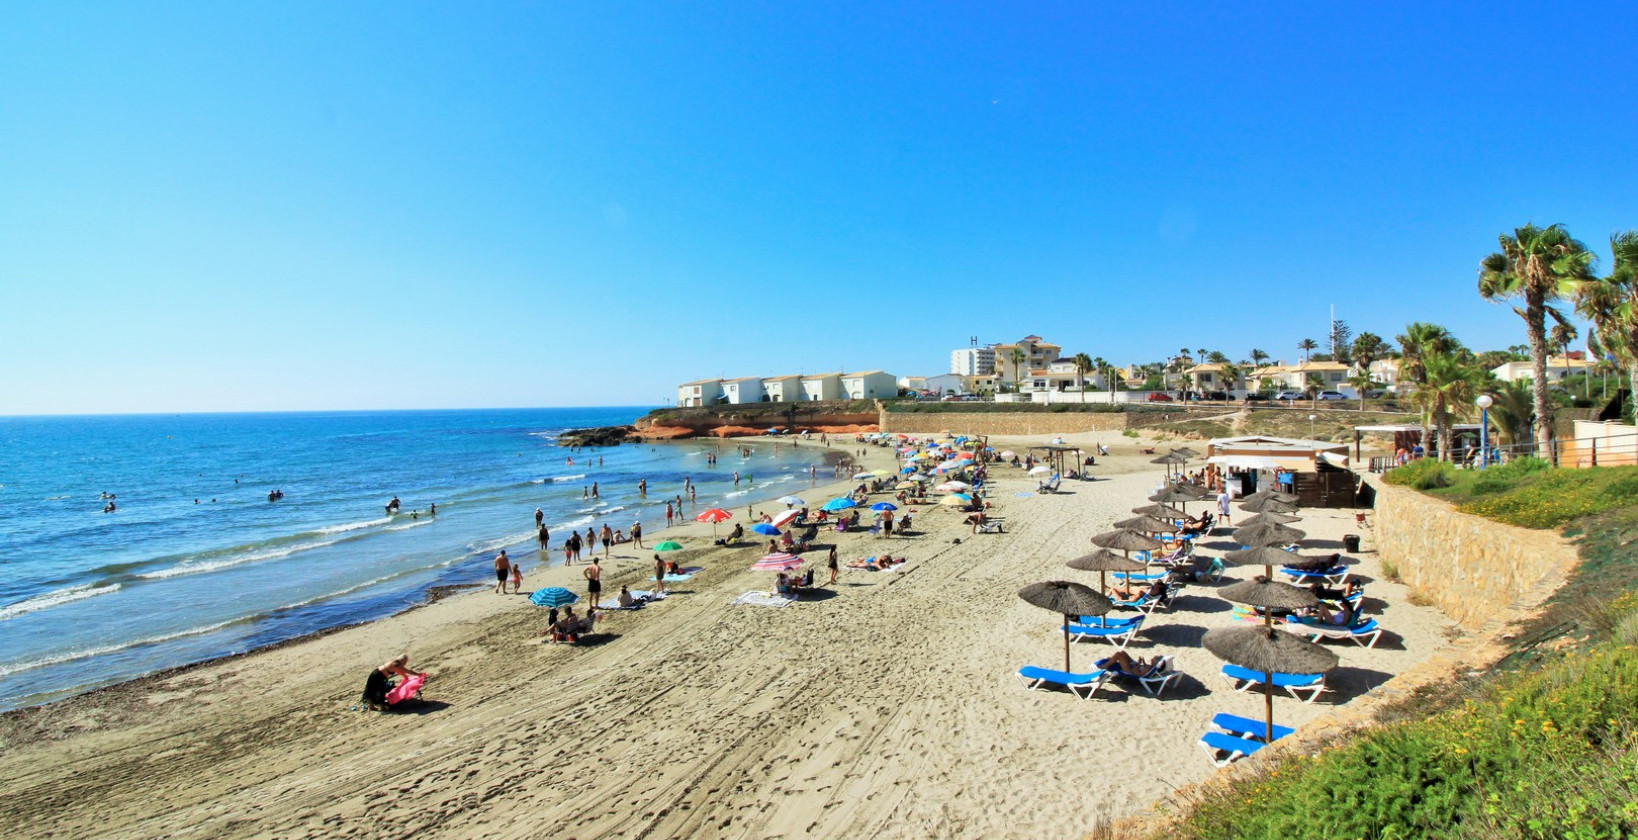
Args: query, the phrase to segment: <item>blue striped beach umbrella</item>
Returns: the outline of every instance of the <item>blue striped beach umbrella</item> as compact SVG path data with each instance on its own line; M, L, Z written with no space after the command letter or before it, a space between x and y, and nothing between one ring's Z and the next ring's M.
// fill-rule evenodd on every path
M837 497L825 503L821 509L828 512L834 512L852 508L857 505L849 498L843 497Z
M539 607L560 607L577 602L579 597L564 587L548 587L535 591L530 597L530 601Z

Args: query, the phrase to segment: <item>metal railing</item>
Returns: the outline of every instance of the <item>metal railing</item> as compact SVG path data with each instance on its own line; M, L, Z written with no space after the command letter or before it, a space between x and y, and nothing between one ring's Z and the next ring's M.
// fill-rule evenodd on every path
M1551 461L1556 457L1559 467L1577 468L1638 465L1638 431L1621 434L1610 434L1593 437L1553 439L1545 451L1533 440L1504 445L1488 444L1488 458L1483 457L1478 446L1467 446L1454 450L1450 461L1459 468L1480 468L1508 463L1519 458L1538 457ZM1368 468L1374 473L1384 473L1399 465L1424 457L1438 457L1438 452L1416 455L1400 460L1398 456L1372 456Z

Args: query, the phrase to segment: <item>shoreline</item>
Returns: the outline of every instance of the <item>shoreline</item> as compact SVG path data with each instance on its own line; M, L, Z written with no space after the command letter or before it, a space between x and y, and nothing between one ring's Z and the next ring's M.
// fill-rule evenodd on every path
M317 639L350 629L377 624L450 599L472 594L471 590L492 588L492 578L487 581L479 579L471 583L430 582L416 592L416 600L395 611L381 615L318 628L279 640L141 674L111 683L92 687L50 700L0 711L0 742L4 741L11 719L25 717L30 712L77 701L107 692L138 691L202 668L233 661ZM567 567L561 558L561 542L557 541L545 555L529 568L529 580ZM752 437L715 439L716 443L758 446L770 441L798 445L797 439ZM828 468L838 460L857 458L848 451L837 451L834 439L830 448L813 441L808 442L823 452L834 452L836 457L826 457ZM699 445L700 439L674 440L638 440L629 445L641 446L668 445ZM656 526L651 544L667 538L659 535L692 524L704 525L689 518L670 527ZM777 496L763 500L748 501L748 505L773 504ZM477 557L466 565L479 566L481 571L488 571L487 562L480 564ZM525 548L517 557L542 553L533 548ZM849 479L836 479L835 484L850 484ZM532 546L532 539L517 545ZM583 451L594 450L599 447L582 447ZM444 574L454 574L454 568Z
M1088 550L1087 538L1138 504L1161 473L1136 451L1148 441L1104 437L1115 453L1057 495L1034 494L1038 480L1010 467L996 469L991 497L1005 532L974 537L954 512L920 504L912 536L826 535L845 559L886 550L910 559L899 572L844 571L837 585L783 609L735 605L736 595L769 587L772 574L748 571L761 547L715 548L707 524L691 522L651 534L689 544L677 562L703 568L671 597L638 611L606 613L595 640L580 646L541 644L542 609L474 591L386 619L93 698L85 694L39 714L36 723L58 740L28 739L0 730L9 753L0 773L0 823L22 836L73 837L95 830L120 836L321 837L357 824L370 837L419 832L428 839L534 835L543 830L588 839L695 835L763 837L1084 835L1098 819L1141 814L1155 800L1154 777L1182 786L1215 775L1194 742L1212 713L1260 714L1262 698L1224 690L1198 636L1235 620L1211 585L1189 586L1173 611L1156 615L1131 649L1134 655L1175 654L1185 678L1158 700L1133 687L1105 687L1093 700L1023 689L1013 675L1021 665L1062 665L1059 622L1015 597L1021 585L1045 579L1087 580L1062 562ZM1364 556L1357 557L1384 622L1398 640L1367 649L1342 648L1334 702L1276 702L1280 723L1304 726L1446 647L1438 611L1414 604ZM396 715L351 713L368 667L407 651L414 669L431 671L423 709ZM1104 761L1068 761L1115 732L1145 759L1144 773L1113 772ZM617 551L605 567L605 594L650 574L652 552ZM1353 523L1351 510L1306 512L1313 550L1327 551ZM572 566L526 578L526 590L556 583L582 593ZM1076 644L1074 662L1081 667L1109 649ZM1040 443L1044 438L996 438L996 449ZM885 462L889 449L870 447L863 469ZM850 479L815 484L814 493L852 486Z

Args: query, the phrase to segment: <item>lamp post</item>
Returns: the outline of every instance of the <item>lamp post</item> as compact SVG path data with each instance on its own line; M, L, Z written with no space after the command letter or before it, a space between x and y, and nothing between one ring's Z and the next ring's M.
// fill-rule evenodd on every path
M1493 398L1487 394L1482 394L1474 401L1481 410L1480 439L1480 467L1481 471L1487 466L1488 456L1487 436L1488 428L1488 410L1493 404Z
M1307 417L1310 421L1310 439L1312 440L1314 437L1314 425L1317 415L1311 414Z

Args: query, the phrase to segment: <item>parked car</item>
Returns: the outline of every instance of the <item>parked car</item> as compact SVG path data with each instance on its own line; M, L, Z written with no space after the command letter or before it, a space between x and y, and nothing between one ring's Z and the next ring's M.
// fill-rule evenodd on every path
M1266 403L1270 400L1267 395L1260 393L1255 392L1247 394L1243 401L1247 405L1254 403Z
M1319 392L1317 399L1322 401L1339 400L1345 400L1344 395L1337 391L1331 390L1327 390Z
M1209 391L1202 396L1205 401L1227 402L1230 398L1227 392L1223 391Z
M1273 398L1278 401L1293 401L1306 399L1306 395L1299 391L1292 391L1288 390L1277 393Z
M1149 402L1174 402L1173 398L1168 394L1160 392L1152 392L1145 398Z

